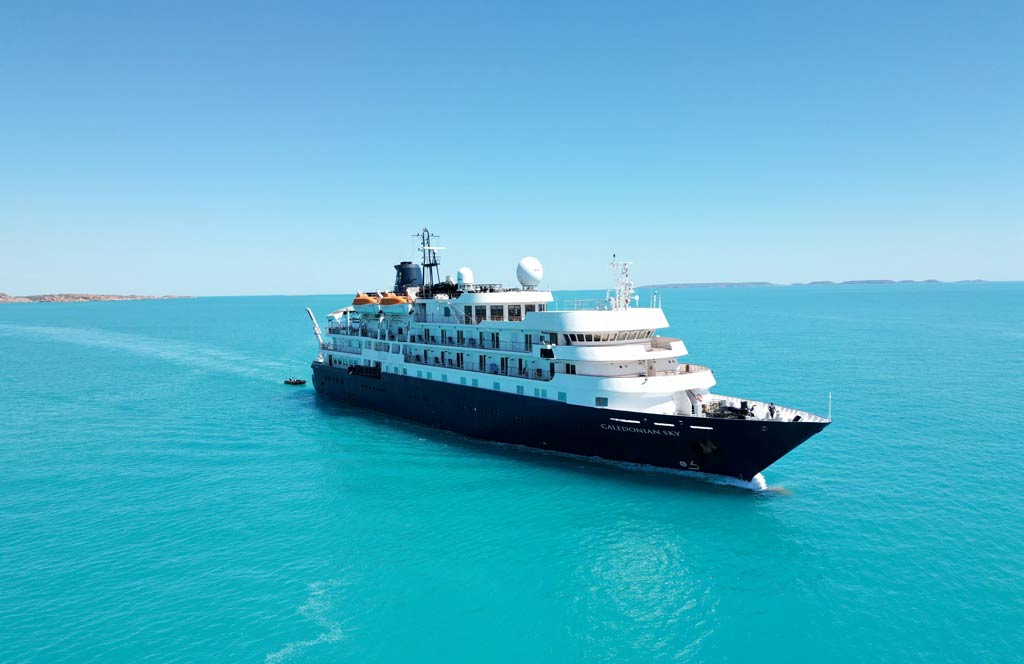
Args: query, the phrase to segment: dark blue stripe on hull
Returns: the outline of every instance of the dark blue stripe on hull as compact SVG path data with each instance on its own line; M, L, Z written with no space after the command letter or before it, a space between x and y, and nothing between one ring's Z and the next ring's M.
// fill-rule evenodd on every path
M826 426L826 423L737 420L652 415L574 405L553 400L386 373L375 376L354 375L343 369L313 364L313 383L318 392L359 406L483 439L611 460L736 477L747 481Z

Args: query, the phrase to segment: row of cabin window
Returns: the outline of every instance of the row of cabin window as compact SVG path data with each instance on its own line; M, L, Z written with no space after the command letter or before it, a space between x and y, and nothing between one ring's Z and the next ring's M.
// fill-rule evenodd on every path
M462 386L471 384L474 388L479 386L479 380L476 378L469 378L463 376L459 379ZM534 396L544 398L548 398L548 392L546 388L534 388ZM563 402L567 402L567 393L561 391L557 393L557 399ZM517 384L516 389L518 395L526 395L525 387ZM501 391L501 383L496 380L493 384L493 389L497 391ZM423 378L425 373L421 370L417 370L416 374L418 378ZM441 374L441 382L448 382L448 378L447 374ZM433 373L427 370L426 375L426 379L433 379ZM402 368L402 375L408 375L408 368ZM393 367L392 372L398 374L398 367Z
M485 320L503 321L506 317L506 307L508 319L513 321L521 320L525 308L525 313L540 311L542 312L546 310L546 304L531 304L521 305L516 304L512 305L489 305L490 315L488 319L488 305L464 306L464 314L467 321L472 320L480 321Z
M611 333L573 333L564 335L566 344L574 342L603 342L648 339L653 336L655 330L643 330L637 331Z

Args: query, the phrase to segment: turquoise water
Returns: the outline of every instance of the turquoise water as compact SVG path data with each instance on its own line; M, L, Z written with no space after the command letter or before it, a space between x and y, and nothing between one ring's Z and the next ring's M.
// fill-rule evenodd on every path
M1021 438L1024 404L1024 283L666 290L663 301L675 335L685 338L694 361L714 366L721 390L823 413L832 390L835 424L765 472L767 483L784 489L762 492L481 443L322 401L309 389L281 385L288 375L307 375L315 345L303 307L322 313L345 303L344 297L261 297L0 307L0 659L11 661L604 661L1013 660L1024 642L1024 509Z

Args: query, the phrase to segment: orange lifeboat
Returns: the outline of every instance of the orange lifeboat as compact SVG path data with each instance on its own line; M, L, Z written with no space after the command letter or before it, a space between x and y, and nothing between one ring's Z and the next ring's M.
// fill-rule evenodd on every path
M387 293L380 301L381 308L385 314L396 315L406 315L412 311L412 299L406 296L391 293Z
M364 314L377 314L380 310L380 299L372 295L359 292L356 296L353 301L352 305L355 311Z

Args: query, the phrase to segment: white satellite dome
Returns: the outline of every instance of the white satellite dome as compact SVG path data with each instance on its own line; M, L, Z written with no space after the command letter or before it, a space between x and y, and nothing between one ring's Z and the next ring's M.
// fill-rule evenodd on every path
M456 278L459 286L468 286L474 284L474 278L473 271L468 267L462 267L458 269Z
M517 278L520 284L525 288L531 289L537 286L543 277L543 267L539 260L533 257L528 256L521 259L517 267Z

